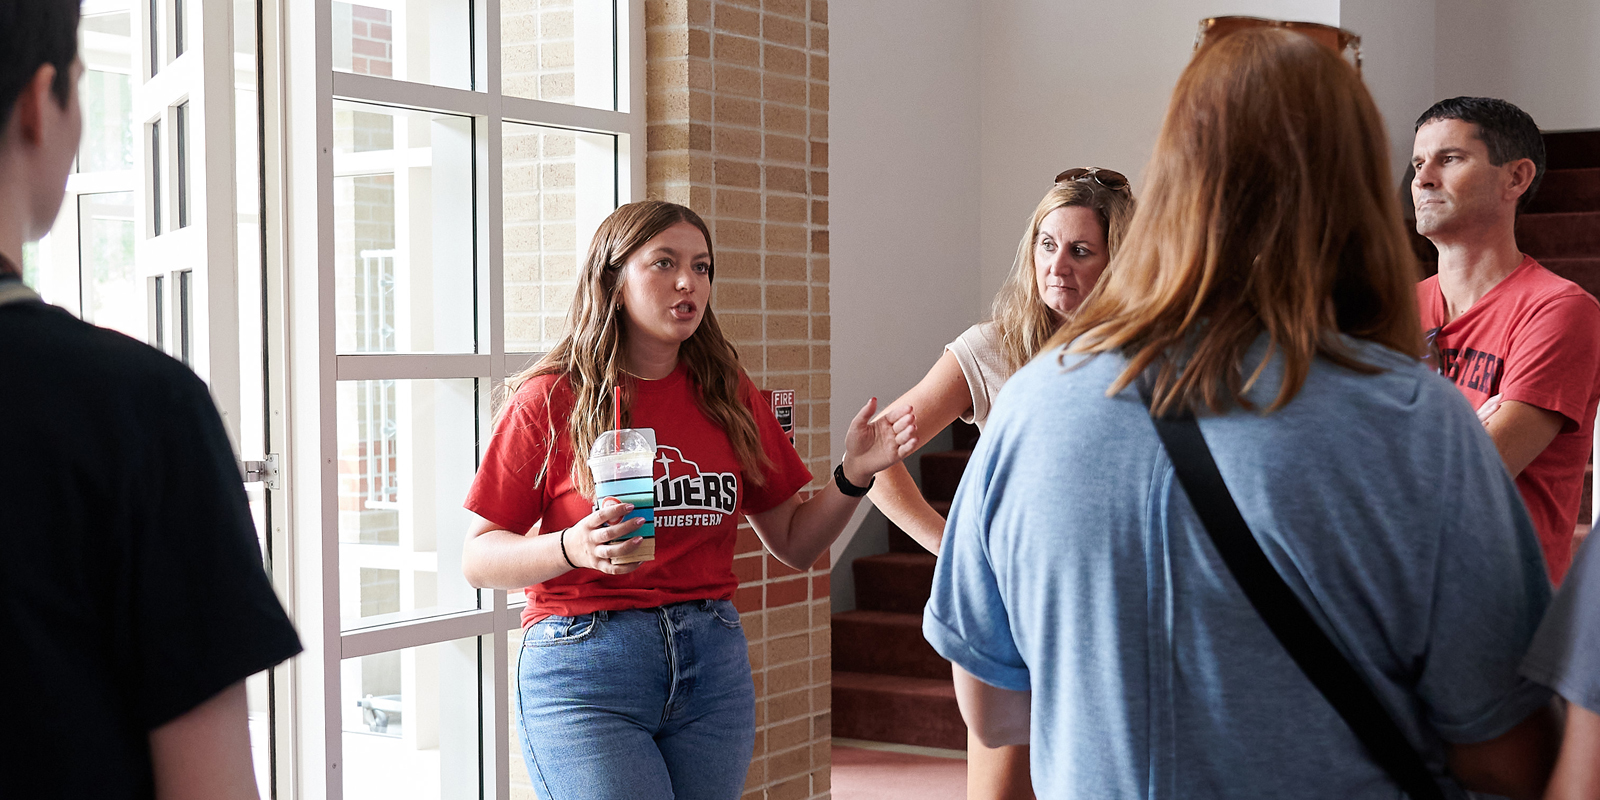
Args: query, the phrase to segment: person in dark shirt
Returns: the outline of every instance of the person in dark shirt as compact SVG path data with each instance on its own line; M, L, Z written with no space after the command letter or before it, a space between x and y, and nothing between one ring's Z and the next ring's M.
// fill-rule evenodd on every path
M20 280L21 245L46 233L57 215L83 123L76 96L78 0L0 0L0 644L0 685L8 689L4 727L0 725L0 794L9 798L257 798L246 721L245 678L299 652L300 643L261 565L248 505L230 444L204 383L182 364L126 336L86 324L38 299Z

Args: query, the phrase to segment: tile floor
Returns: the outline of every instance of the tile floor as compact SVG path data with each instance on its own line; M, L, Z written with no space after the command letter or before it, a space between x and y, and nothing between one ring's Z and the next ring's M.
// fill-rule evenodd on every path
M831 792L834 800L964 800L966 793L966 755L961 751L887 744L835 738L833 742Z

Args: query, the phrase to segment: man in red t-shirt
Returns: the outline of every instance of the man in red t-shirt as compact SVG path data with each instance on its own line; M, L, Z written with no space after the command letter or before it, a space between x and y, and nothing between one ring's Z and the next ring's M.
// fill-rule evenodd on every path
M1412 163L1416 171L1412 186L1418 232L1434 242L1439 252L1439 273L1418 285L1421 324L1435 347L1439 372L1454 381L1475 407L1513 477L1538 532L1550 577L1559 584L1571 561L1571 547L1600 394L1600 303L1576 284L1551 273L1518 249L1513 230L1517 213L1533 195L1546 167L1542 138L1533 120L1516 106L1498 99L1461 97L1438 102L1418 119Z

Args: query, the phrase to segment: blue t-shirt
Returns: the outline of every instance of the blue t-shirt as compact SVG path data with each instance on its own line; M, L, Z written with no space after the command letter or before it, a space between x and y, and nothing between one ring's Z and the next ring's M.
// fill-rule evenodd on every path
M1105 391L1126 364L1119 356L1068 356L1064 370L1051 350L1006 383L956 495L924 620L924 635L941 654L991 686L1032 692L1032 779L1040 797L1151 798L1397 798L1399 791L1266 628L1222 563L1183 492L1133 386L1108 399ZM1241 411L1202 419L1201 428L1238 506L1274 566L1371 685L1437 774L1444 773L1444 741L1477 742L1500 735L1548 700L1548 691L1517 676L1517 667L1551 596L1535 532L1496 449L1457 389L1416 362L1379 346L1346 340L1361 358L1385 371L1364 376L1318 359L1296 399L1272 415ZM1261 377L1250 399L1264 409L1277 394L1280 372L1275 362ZM1244 363L1254 367L1263 351L1260 341Z
M1596 713L1600 713L1600 544L1595 541L1599 536L1591 534L1575 556L1570 569L1535 637L1533 645L1523 663L1522 673L1531 679L1554 690L1568 700Z

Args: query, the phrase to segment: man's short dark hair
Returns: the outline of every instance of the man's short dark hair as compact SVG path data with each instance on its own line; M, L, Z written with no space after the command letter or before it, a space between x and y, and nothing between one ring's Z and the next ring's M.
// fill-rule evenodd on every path
M6 126L22 90L44 64L54 65L56 74L50 90L64 109L71 96L71 67L77 56L77 31L80 15L80 0L0 0L0 131Z
M1532 160L1536 169L1534 178L1518 202L1519 213L1532 200L1546 171L1546 152L1541 132L1531 116L1510 102L1494 98L1461 96L1437 102L1418 118L1414 130L1420 129L1423 125L1436 120L1457 120L1475 124L1478 138L1486 144L1491 164L1501 166L1510 161L1525 158Z

